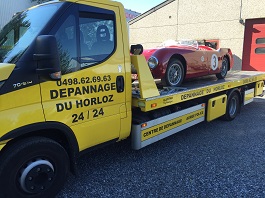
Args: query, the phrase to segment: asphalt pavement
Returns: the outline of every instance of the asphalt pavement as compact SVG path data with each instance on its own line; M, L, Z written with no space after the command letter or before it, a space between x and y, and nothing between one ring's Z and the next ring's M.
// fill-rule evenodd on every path
M243 107L240 114L231 122L216 120L209 123L204 122L183 131L146 147L136 152L130 148L130 141L126 140L103 148L84 155L78 160L78 169L79 171L77 176L70 175L62 191L58 194L57 198L68 198L127 197L166 197L265 197L265 97L261 98L255 98L253 102Z

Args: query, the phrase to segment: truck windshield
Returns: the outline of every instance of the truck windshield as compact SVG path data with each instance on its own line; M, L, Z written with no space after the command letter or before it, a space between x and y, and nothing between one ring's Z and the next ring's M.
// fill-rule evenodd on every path
M51 3L35 7L24 12L20 13L13 17L11 21L6 25L3 28L0 32L0 63L16 63L19 58L33 41L50 19L53 15L59 8L63 3Z

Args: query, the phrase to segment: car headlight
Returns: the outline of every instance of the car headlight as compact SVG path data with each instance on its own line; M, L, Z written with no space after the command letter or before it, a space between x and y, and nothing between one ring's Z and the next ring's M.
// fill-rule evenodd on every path
M158 59L156 58L157 57L151 56L148 61L148 66L152 69L154 69L158 64Z

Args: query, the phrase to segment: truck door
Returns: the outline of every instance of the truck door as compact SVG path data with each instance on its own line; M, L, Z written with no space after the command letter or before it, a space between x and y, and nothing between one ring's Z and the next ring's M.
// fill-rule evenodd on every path
M125 104L124 77L125 73L123 48L121 39L121 31L120 26L116 24L119 19L116 15L118 8L100 4L103 8L74 4L68 10L60 19L52 29L50 34L55 35L59 49L62 78L60 81L44 81L41 85L42 100L46 121L54 121L63 123L71 128L74 132L78 141L80 150L108 141L114 140L119 137L121 120L127 114L124 114Z

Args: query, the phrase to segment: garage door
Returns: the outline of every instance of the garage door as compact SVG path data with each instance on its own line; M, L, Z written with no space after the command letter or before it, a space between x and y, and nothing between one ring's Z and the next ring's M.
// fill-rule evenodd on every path
M265 71L265 18L261 19L247 19L246 22L245 27L244 46L243 51L242 66L242 70L257 71Z

